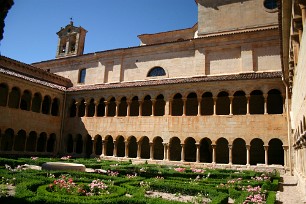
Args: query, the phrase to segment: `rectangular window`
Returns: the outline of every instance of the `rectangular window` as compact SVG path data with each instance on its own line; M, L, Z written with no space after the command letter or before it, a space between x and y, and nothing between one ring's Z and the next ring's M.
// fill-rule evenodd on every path
M79 79L78 83L85 83L86 71L86 69L81 69L79 73Z

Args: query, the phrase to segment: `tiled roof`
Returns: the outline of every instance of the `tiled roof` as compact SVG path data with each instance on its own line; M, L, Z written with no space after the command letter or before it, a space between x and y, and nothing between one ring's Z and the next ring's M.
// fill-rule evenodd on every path
M251 73L237 74L217 76L202 76L186 78L176 78L168 79L152 80L132 82L125 82L106 84L87 85L70 87L66 90L71 92L76 91L94 90L109 89L128 88L135 87L150 86L167 85L176 84L191 83L206 82L225 81L248 80L260 79L264 79L281 78L282 76L282 72L264 72L262 73Z
M62 90L60 91L65 91L66 89L66 87L62 86L52 83L48 82L38 79L28 76L22 74L11 70L9 70L5 68L0 66L0 74L3 74L15 77L22 79L38 84L49 87L55 89Z

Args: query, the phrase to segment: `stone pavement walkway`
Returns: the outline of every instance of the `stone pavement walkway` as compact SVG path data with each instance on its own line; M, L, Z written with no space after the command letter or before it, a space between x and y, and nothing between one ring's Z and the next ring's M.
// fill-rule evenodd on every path
M276 197L277 201L276 203L279 204L304 204L306 203L306 199L303 197L301 195L297 187L297 179L293 176L284 175L282 176L282 180L280 183L280 189L277 193Z

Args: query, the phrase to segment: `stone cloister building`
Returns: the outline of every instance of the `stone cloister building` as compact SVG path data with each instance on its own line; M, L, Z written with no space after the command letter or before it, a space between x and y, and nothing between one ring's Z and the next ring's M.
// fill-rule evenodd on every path
M144 159L151 161L176 161L209 164L241 165L252 166L261 165L266 166L274 164L291 169L291 149L289 125L289 107L291 99L283 80L281 40L279 22L280 16L276 1L266 0L220 1L198 0L198 22L190 28L160 33L139 35L140 46L83 54L86 32L84 28L74 26L73 21L58 32L59 39L55 59L36 63L29 65L2 56L0 62L0 154L5 155L70 155L81 157Z

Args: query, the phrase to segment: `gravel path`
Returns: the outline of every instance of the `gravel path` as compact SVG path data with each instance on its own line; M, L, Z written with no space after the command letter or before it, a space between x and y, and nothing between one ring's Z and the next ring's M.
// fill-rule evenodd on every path
M306 203L306 199L302 197L297 187L297 179L293 176L283 175L282 178L283 179L280 183L280 189L277 193L276 198L277 198L277 202L275 203L282 204L304 204Z

